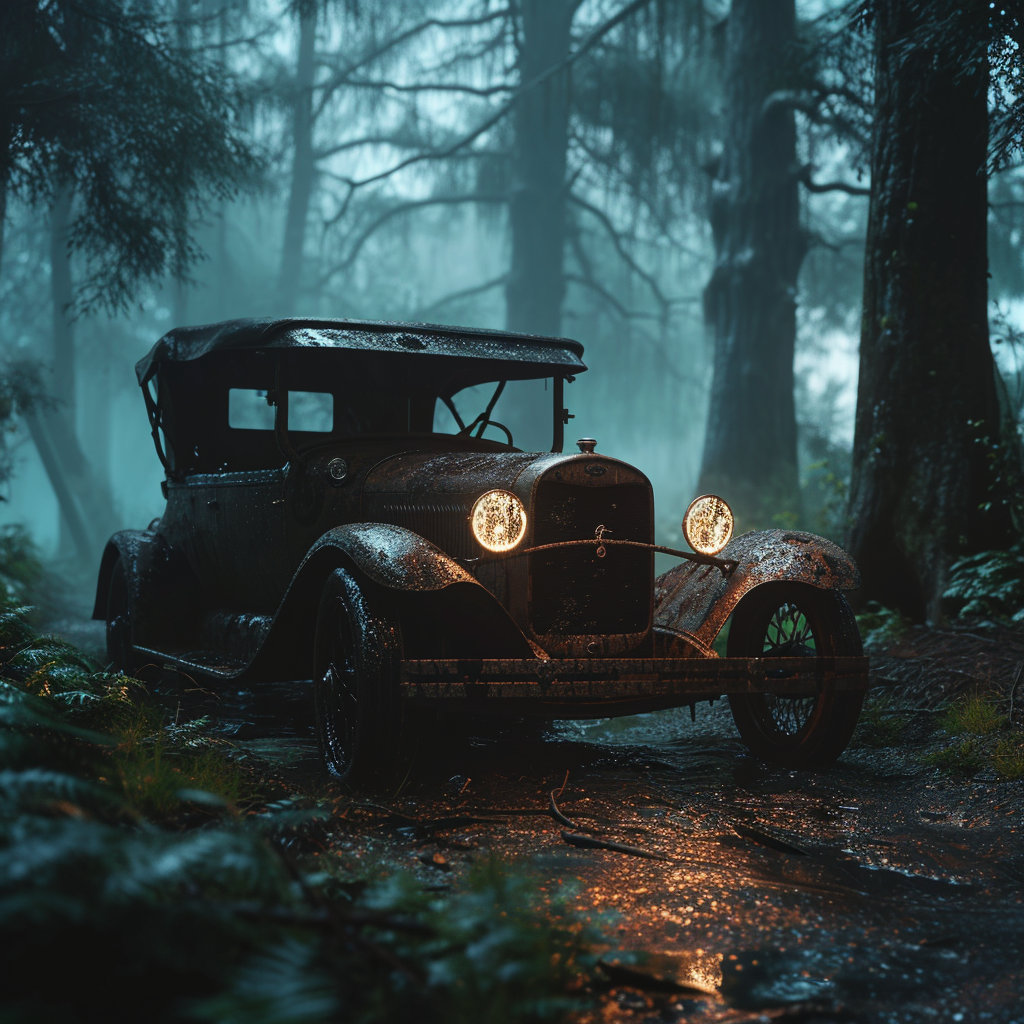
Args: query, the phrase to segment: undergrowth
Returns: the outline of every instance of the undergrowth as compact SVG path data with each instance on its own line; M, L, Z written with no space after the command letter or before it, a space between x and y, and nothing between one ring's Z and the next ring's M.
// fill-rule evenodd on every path
M941 727L950 739L946 745L924 756L925 762L951 775L971 776L986 768L1007 779L1016 780L1024 777L1024 736L1012 727L1006 716L1000 713L996 704L990 696L978 692L960 698L947 707L940 721Z
M868 694L862 707L854 738L855 745L863 747L884 748L899 745L905 729L906 716L894 703L891 693L884 691Z
M896 643L904 637L911 625L910 621L902 616L898 610L888 608L875 601L869 601L856 617L865 650L881 650Z
M5 951L0 1016L5 1022L147 1021L273 1024L277 1022L533 1022L560 1018L579 1003L589 957L586 931L558 903L542 904L532 880L505 861L486 859L449 895L426 892L411 878L370 868L352 876L337 857L302 841L315 825L329 839L331 807L273 791L228 743L213 737L203 722L167 722L138 681L110 673L63 642L34 635L19 607L0 610L0 945Z
M956 610L960 619L1009 619L1013 621L1024 621L1024 544L1019 543L1006 551L986 551L961 559L951 566L948 586L942 597Z

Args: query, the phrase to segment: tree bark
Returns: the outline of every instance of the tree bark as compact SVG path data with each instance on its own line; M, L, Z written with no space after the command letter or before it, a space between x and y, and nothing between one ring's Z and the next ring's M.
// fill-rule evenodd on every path
M189 286L186 276L186 253L189 228L187 204L180 202L176 211L176 222L175 229L177 237L174 272L172 286L172 310L173 326L185 326L189 318ZM191 0L177 0L175 11L177 46L183 55L187 55L192 47Z
M63 186L59 191L51 211L50 252L51 274L53 382L52 393L62 412L73 425L76 412L76 383L73 315L73 290L68 237L73 192L69 186Z
M734 0L726 29L726 139L712 194L710 218L716 253L715 268L704 295L706 321L714 330L714 369L699 491L719 493L731 503L741 527L796 522L800 509L793 379L797 277L807 246L800 224L795 121L792 107L772 96L786 87L786 59L795 38L795 0Z
M53 330L53 358L52 395L56 405L27 419L30 432L58 500L61 512L59 549L61 557L76 556L83 565L91 565L99 555L107 538L118 525L108 481L97 477L79 442L76 431L76 359L73 324L73 285L68 239L73 192L69 186L59 191L51 213L50 251Z
M515 136L509 216L512 241L511 264L506 287L507 327L511 330L550 335L561 333L561 308L566 290L563 267L567 201L566 164L570 85L568 67L525 92L517 101L514 117ZM580 0L522 0L518 54L519 80L525 84L569 56L572 21Z
M1012 530L1009 510L992 491L991 446L978 443L980 437L999 438L1000 415L987 322L987 122L986 5L948 0L876 0L875 101L870 202L848 544L863 573L862 599L875 599L917 620L938 621L949 564L960 555L1007 545Z
M302 270L306 228L315 175L312 131L313 127L313 94L315 70L314 55L317 23L315 3L307 0L299 8L299 41L292 117L293 153L291 187L287 212L278 285L278 309L275 315L295 315Z
M6 175L0 168L0 274L2 274L2 269L4 250L6 218L7 200L8 188Z

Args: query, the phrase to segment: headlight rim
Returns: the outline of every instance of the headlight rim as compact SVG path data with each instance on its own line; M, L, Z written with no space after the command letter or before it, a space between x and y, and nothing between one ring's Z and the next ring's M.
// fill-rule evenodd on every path
M684 538L694 552L712 557L716 556L727 547L733 538L735 527L735 516L728 502L718 494L706 493L696 497L689 503L683 517L681 525ZM696 505L710 499L721 503L728 515L729 527L724 541L719 547L700 547L695 544L687 524Z
M474 502L468 517L471 533L478 544L491 554L506 554L518 548L526 537L528 526L528 517L525 505L518 495L512 491L505 488L491 488L478 496ZM519 528L514 540L510 543L496 544L487 540L485 535L481 537L481 531L478 527L478 511L485 500L495 496L513 500L518 509Z

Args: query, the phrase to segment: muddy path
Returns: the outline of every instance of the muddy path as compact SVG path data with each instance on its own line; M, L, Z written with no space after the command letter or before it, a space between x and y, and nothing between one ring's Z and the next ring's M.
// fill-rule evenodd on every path
M299 786L332 796L338 810L326 837L326 850L354 865L364 859L411 871L434 890L454 885L476 860L495 852L529 864L543 892L567 899L603 936L601 976L607 984L598 1018L605 1021L787 1019L1024 1021L1024 795L1020 784L982 778L968 783L950 781L924 766L916 748L853 749L829 772L811 774L767 769L744 753L726 707L719 703L691 725L686 711L599 722L483 730L466 722L424 739L408 777L397 792L360 797L324 781L314 744L302 735L239 738L242 747L274 764Z
M321 852L356 868L362 863L406 870L435 892L456 886L474 863L494 852L521 862L534 871L540 892L567 901L601 933L600 1002L593 1021L819 1020L1024 1022L1024 785L983 770L970 779L951 777L926 764L924 754L937 739L911 715L891 746L854 745L828 772L808 773L769 769L745 754L725 703L699 707L694 724L687 710L595 722L495 725L462 721L424 731L406 780L387 793L355 794L325 778L312 737L308 683L219 696L212 702L192 693L184 713L210 713L245 752L269 765L293 790L327 800L336 809L321 838ZM902 689L911 705L925 700L917 650L879 665L914 676ZM181 704L183 688L164 685L163 699Z

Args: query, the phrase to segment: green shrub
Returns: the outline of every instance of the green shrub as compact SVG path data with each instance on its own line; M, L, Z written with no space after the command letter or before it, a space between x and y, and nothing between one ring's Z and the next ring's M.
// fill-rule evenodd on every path
M953 703L943 716L942 727L951 735L986 736L1002 728L1007 720L998 711L994 703L986 697L975 694L960 699Z
M891 693L884 691L873 694L869 694L862 708L855 736L856 743L863 747L884 748L898 745L904 730L905 716L895 709Z
M962 776L970 776L979 771L983 765L983 752L980 744L975 737L967 737L939 750L927 754L923 761L947 773Z
M863 611L857 615L857 622L865 648L877 650L883 649L896 643L905 635L911 624L897 610L886 608L874 600L866 604Z
M1019 780L1024 778L1024 743L1017 739L1004 739L997 743L993 756L993 763L998 773L1010 780Z
M1018 622L1024 619L1024 545L1018 544L1007 551L987 551L961 559L951 566L948 586L942 596L957 608L959 617L966 619L991 618L1008 618Z

